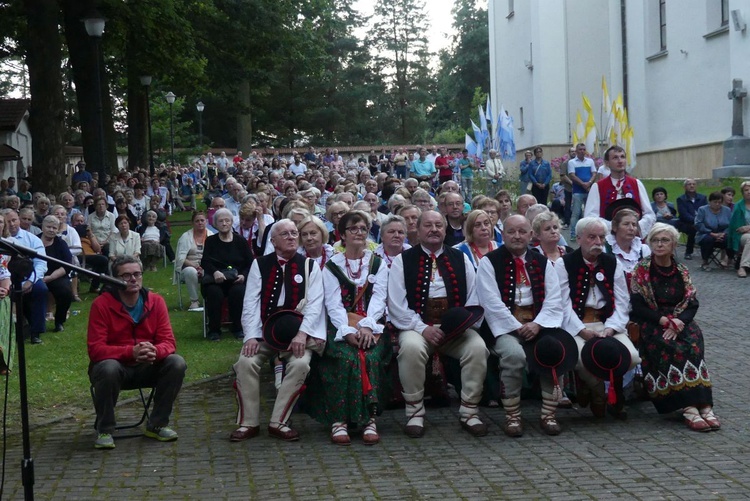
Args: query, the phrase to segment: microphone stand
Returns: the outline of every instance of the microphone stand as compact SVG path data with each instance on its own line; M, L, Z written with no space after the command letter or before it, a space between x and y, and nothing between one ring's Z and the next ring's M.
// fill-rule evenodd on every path
M23 458L21 463L22 483L24 490L24 500L33 501L34 469L31 453L26 364L23 328L23 283L34 275L33 259L40 259L49 263L55 263L63 267L67 270L74 270L79 273L97 278L103 282L122 288L126 286L125 282L110 276L102 274L98 274L84 268L41 254L30 248L15 243L7 239L0 238L0 254L10 255L11 259L8 266L11 276L12 288L11 303L15 304L16 318L16 341L18 352L18 357L23 451ZM37 280L43 277L33 277ZM10 362L10 352L8 356Z

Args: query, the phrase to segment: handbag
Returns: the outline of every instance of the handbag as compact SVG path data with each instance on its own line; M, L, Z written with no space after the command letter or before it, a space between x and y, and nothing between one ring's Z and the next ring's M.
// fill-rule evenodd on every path
M238 279L239 274L238 270L234 268L227 268L218 270L224 275L227 282L233 282ZM216 283L216 282L212 274L204 274L201 282L205 285L212 284Z

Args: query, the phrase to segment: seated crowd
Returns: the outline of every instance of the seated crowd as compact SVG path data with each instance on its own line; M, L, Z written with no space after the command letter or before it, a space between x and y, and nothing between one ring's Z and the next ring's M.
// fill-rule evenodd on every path
M174 440L178 435L166 426L186 365L175 353L174 337L163 317L152 318L146 311L163 312L163 299L142 289L143 270L153 269L165 251L175 265L175 279L186 282L191 310L198 311L203 297L209 340L219 341L223 323L244 343L234 369L239 410L232 442L256 437L260 429L260 372L267 361L277 367L277 397L269 416L268 433L287 442L300 439L289 418L304 391L304 410L329 429L332 443L348 446L354 428L367 446L379 443L377 418L394 399L405 404L404 432L415 439L424 435L428 379L440 372L460 396L459 426L475 437L489 431L478 410L480 402L501 400L505 412L504 433L515 438L524 432L520 401L526 370L538 384L542 398L539 425L546 435L560 434L557 405L570 405L568 394L598 417L626 418L624 387L638 376L659 413L680 412L691 430L708 431L721 427L712 409L711 382L703 355L703 337L694 317L699 304L687 268L674 259L679 234L657 199L653 208L640 182L625 173L625 151L614 146L606 152L608 176L585 181L588 201L576 201L575 251L562 238L560 217L529 192L519 197L513 212L511 193L495 185L494 196L470 196L459 173L479 167L442 151L431 160L425 148L400 163L403 155L346 162L333 151L281 158L205 156L189 167L164 168L159 177L150 180L145 172L123 173L104 188L92 188L95 180L84 180L59 197L64 206L34 195L27 224L16 212L21 203L8 193L3 232L27 245L110 272L129 284L123 292L107 288L94 304L89 325L92 384L97 388L98 448L114 448L112 406L120 389L143 381L156 387L156 406L146 433L159 440ZM172 253L167 217L171 210L196 208L196 190L202 191L207 211L193 210L192 227L182 235ZM67 275L38 263L37 275L47 278L24 284L29 293L45 296L29 310L46 309L46 291L55 292ZM124 313L145 330L134 340L119 334L103 340L101 323ZM725 210L694 218L699 243L708 237L716 245ZM749 208L726 219L737 227L736 246L748 248L743 234L750 232ZM32 338L39 339L38 319L29 311ZM103 363L111 359L133 370L118 372ZM63 231L76 233L78 245L67 243ZM64 313L56 310L55 321L62 328ZM734 238L724 236L728 250L734 250ZM139 373L142 364L163 369ZM58 301L64 309L77 294ZM30 229L39 221L41 239Z

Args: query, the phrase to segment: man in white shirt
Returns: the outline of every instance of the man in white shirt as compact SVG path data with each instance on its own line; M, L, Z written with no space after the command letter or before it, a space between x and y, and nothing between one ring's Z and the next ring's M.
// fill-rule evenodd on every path
M300 154L295 154L293 163L290 164L288 168L295 176L303 175L307 172L307 168L305 164L301 160Z
M46 329L46 317L48 289L43 280L44 276L47 271L47 264L43 259L33 258L33 273L21 284L24 296L23 313L29 324L30 338L31 344L38 344L42 343L40 336ZM33 249L38 255L46 256L45 248L40 238L21 228L18 214L11 209L4 209L2 213L5 219L5 224L9 233L9 239L12 243Z
M403 391L407 421L405 432L410 438L421 438L424 433L424 384L427 359L437 351L461 361L461 404L459 410L460 426L473 436L487 435L487 426L479 419L478 408L486 372L488 351L484 342L475 330L468 328L462 336L443 342L445 334L439 327L443 314L452 307L477 305L474 268L466 255L456 249L443 245L447 223L439 212L427 211L420 216L418 223L419 245L403 252L393 260L389 277L388 296L388 309L391 322L399 331L398 369Z
M590 190L596 181L596 167L592 158L586 156L586 146L583 142L576 145L576 156L568 160L567 165L567 174L572 183L572 203L570 223L571 240L575 242L575 227L577 222L581 217Z
M485 170L488 181L486 189L487 193L487 196L493 198L498 191L502 189L502 181L505 176L505 170L500 158L497 158L497 152L494 148L489 151L489 157L485 163Z
M523 434L520 405L523 377L527 362L524 344L536 342L545 329L560 328L563 310L558 278L552 263L539 253L528 250L532 234L530 222L523 216L511 215L504 222L503 245L481 259L477 272L477 294L479 302L485 309L485 318L494 339L491 349L498 355L501 371L502 403L506 413L506 419L503 429L507 436L518 437ZM547 435L558 435L561 430L555 416L558 401L554 397L553 378L549 375L540 376L542 395L541 428Z
M254 260L249 273L242 314L244 342L239 359L235 365L237 398L239 403L238 427L230 436L230 441L242 441L257 436L259 432L260 396L260 372L268 359L277 356L286 361L286 373L274 403L268 428L269 435L285 441L299 441L299 433L287 424L295 403L301 393L303 384L309 372L313 352L322 355L325 346L326 336L323 281L320 269L312 260L297 253L298 231L290 219L283 219L271 226L271 239L276 252ZM293 310L298 308L303 316L302 323L285 352L276 349L263 339L263 325L271 315L279 310Z

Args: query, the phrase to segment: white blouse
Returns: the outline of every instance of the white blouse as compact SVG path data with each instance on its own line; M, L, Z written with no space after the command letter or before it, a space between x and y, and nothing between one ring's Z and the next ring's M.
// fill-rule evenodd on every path
M341 288L338 278L326 267L323 272L326 310L333 326L337 329L335 338L336 342L343 342L346 335L356 333L359 328L370 328L374 334L382 334L384 329L382 324L377 323L377 320L383 317L386 306L389 267L383 261L376 274L371 275L369 266L373 253L366 249L362 261L362 272L358 279L351 278L346 272L346 256L342 253L336 254L331 257L331 261L340 268L342 272L348 276L350 281L358 287L366 286L368 282L374 285L370 301L367 307L367 316L359 321L356 328L348 326L348 318L346 310L343 305ZM350 269L358 270L360 259L348 260Z

